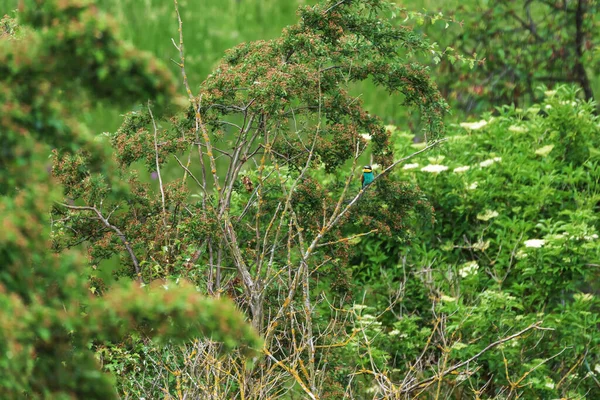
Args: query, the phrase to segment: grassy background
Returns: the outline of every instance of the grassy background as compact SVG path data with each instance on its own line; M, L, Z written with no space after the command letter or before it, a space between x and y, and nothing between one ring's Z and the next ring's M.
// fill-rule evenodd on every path
M296 11L299 6L315 4L318 0L180 0L179 4L183 22L184 38L186 49L186 68L192 89L195 90L212 70L228 49L247 41L272 39L278 37L283 28L297 21ZM178 68L171 60L180 57L170 38L178 38L178 25L172 0L96 0L97 5L121 21L121 32L124 38L132 42L139 48L152 52L170 68L176 76L181 76ZM368 110L379 115L388 123L399 123L405 120L406 110L400 106L398 99L389 99L367 82L355 89L356 95L360 95ZM107 104L97 104L83 118L96 132L113 131L119 126L121 119L120 114L128 110L116 110ZM442 4L438 1L428 0L412 0L401 3L410 10L433 10ZM18 0L0 0L0 15L9 14L18 7ZM448 7L452 4L443 2L444 7Z

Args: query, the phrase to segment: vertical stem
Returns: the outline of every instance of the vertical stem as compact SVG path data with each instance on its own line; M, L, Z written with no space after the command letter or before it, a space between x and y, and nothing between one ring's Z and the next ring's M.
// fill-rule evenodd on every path
M575 69L579 83L583 89L587 101L593 99L593 93L590 82L583 64L584 48L584 38L585 34L583 24L585 15L587 11L586 6L589 0L578 0L575 16L576 33L575 42L576 48Z
M162 218L165 231L167 230L166 214L165 197L164 189L161 175L160 168L158 149L158 137L157 139L158 131L157 126L150 106L150 102L148 102L148 110L153 124L154 132L154 141L155 157L155 161L156 169L158 177L160 190L161 194L162 214Z
M306 329L308 348L308 359L309 381L310 388L313 393L317 393L315 382L316 378L315 373L315 347L313 333L312 314L310 296L310 289L309 270L307 266L304 271L303 298L304 296L304 309L306 321Z

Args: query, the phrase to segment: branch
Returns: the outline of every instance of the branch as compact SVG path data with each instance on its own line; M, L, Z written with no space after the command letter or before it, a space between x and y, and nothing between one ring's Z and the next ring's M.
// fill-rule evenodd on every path
M374 233L375 233L379 230L378 229L374 229L368 232L357 234L334 241L329 242L317 245L317 248L329 245L331 245L343 242L348 242L351 240Z
M520 23L522 27L531 33L535 38L537 42L541 42L542 43L546 41L546 40L537 33L537 30L535 25L531 19L529 24L517 15L514 10L511 10L508 14L511 16Z
M57 203L67 208L72 210L83 211L93 211L98 217L106 227L114 231L120 239L127 250L132 260L139 281L143 283L143 280L138 260L126 237L120 229L114 225L109 222L96 207L84 206L75 206L69 205L62 203Z
M576 28L576 34L575 41L577 57L575 59L575 69L578 76L579 82L584 92L587 101L593 99L593 91L584 64L583 66L584 46L585 34L583 25L584 21L584 17L587 11L586 7L588 0L578 0L575 18Z
M161 194L162 214L163 225L166 231L167 230L166 213L165 200L165 196L162 179L161 175L160 168L157 139L158 131L156 123L150 106L150 102L149 101L147 107L152 121L154 132L154 140L155 158L155 162L157 174L159 182L159 186Z
M190 175L192 178L198 185L203 191L204 195L208 195L205 188L204 187L201 183L186 166L184 166L177 156L174 156L179 165L184 169L186 173Z
M180 63L178 64L180 67L183 79L184 86L189 97L193 105L195 105L194 97L190 88L187 75L185 69L184 43L183 38L183 25L178 6L178 1L174 0L174 5L178 20L179 44L180 45L176 45L172 37L171 39L173 44L179 52L180 58Z
M429 378L401 390L402 393L409 393L440 379L456 370L465 366L472 362L491 349L499 345L516 338L533 329L539 330L542 329L546 330L550 328L540 328L542 321L539 321L514 334L492 343L487 346L475 355L465 361L456 364L438 375L437 374Z
M379 179L383 176L387 174L394 168L398 165L413 158L418 155L434 147L447 140L446 138L435 141L429 145L422 149L398 160L384 170L378 175L374 179L371 183L368 184L365 188L360 190L359 192L350 202L339 215L324 228L323 234L333 227L345 213L347 213L352 207L364 194L369 187L373 185L373 183Z
M340 0L335 4L330 7L326 10L325 9L324 14L326 14L330 12L333 9L339 6L347 1L348 0Z

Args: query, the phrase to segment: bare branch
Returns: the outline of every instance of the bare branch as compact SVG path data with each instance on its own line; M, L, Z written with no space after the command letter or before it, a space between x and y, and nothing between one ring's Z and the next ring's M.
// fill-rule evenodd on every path
M541 328L542 321L539 321L514 334L491 343L475 355L464 361L454 365L445 370L441 373L402 389L402 393L409 393L427 386L433 382L469 364L491 349L501 344L516 338L531 330L550 329L548 328Z
M115 232L127 250L130 256L136 272L139 281L142 282L143 280L138 260L126 237L120 229L114 225L110 223L96 207L84 206L74 206L62 203L57 203L64 207L72 210L83 211L93 211L104 225Z
M166 220L166 215L165 196L161 174L160 169L160 164L159 159L157 138L158 132L157 126L150 106L150 101L147 106L153 124L154 132L154 140L155 158L155 162L161 196L162 214L163 225L166 231L168 228Z

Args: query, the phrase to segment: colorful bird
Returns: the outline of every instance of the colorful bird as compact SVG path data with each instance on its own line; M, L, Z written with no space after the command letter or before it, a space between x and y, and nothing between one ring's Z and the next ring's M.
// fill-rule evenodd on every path
M374 174L371 165L368 165L363 167L363 176L362 174L361 179L362 187L363 189L374 180Z

